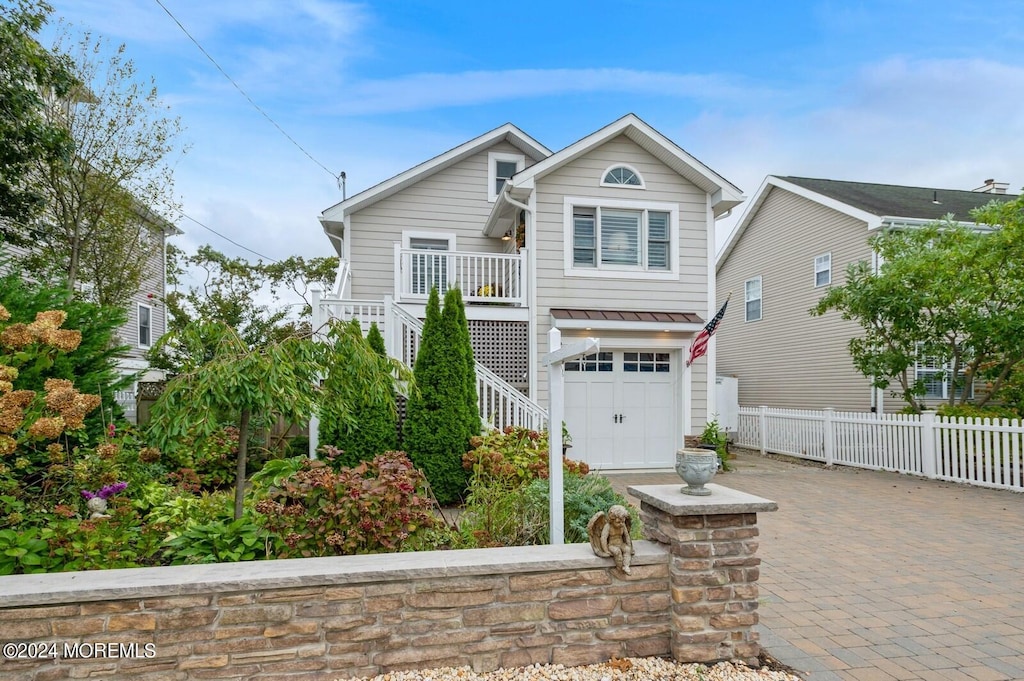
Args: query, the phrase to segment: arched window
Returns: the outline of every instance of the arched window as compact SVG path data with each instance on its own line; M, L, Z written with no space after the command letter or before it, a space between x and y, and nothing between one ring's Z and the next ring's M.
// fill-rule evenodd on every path
M643 179L635 169L625 165L615 165L605 171L601 184L604 186L618 186L640 188L644 187Z

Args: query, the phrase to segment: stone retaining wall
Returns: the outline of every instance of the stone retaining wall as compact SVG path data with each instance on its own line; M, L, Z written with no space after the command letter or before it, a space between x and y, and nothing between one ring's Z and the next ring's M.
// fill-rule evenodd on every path
M776 510L776 503L712 484L713 496L687 498L676 485L629 488L639 500L648 541L638 541L629 577L614 568L611 560L595 557L588 544L429 552L0 577L0 679L34 681L99 677L138 679L142 681L201 679L315 680L372 675L399 669L466 665L478 671L540 663L593 664L615 657L672 655L677 661L757 660L760 650L755 633L758 573L756 512Z
M612 569L611 560L595 558L588 545L553 546L369 556L0 577L0 642L16 645L0 659L0 678L32 680L106 676L137 679L323 679L373 675L394 669L463 665L482 671L535 663L589 664L627 656L667 655L670 651L669 556L663 546L639 541L631 577ZM13 659L12 651L34 659Z

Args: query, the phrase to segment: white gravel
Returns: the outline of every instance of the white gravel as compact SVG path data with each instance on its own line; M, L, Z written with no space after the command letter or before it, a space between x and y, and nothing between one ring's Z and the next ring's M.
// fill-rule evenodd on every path
M607 663L576 667L568 667L560 665L536 665L520 668L501 669L485 673L477 673L466 667L392 672L373 677L364 681L801 681L800 677L785 672L751 668L739 663L722 662L712 666L697 664L679 664L659 658L627 658L613 660Z

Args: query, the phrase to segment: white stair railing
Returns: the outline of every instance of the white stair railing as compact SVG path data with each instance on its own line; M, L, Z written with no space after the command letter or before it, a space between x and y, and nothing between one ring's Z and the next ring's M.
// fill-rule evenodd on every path
M353 318L359 319L365 331L375 321L384 337L389 355L401 361L408 366L413 366L423 332L423 322L394 302L389 296L382 301L336 300L314 296L314 322L317 328L334 318L346 321ZM501 429L507 426L520 426L539 431L547 427L548 417L546 409L489 369L477 360L476 368L478 403L481 419L494 428Z

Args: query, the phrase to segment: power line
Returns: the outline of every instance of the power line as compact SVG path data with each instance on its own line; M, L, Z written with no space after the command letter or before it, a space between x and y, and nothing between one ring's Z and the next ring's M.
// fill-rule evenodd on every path
M277 263L278 261L253 250L211 228L208 226L186 214L182 213L183 217L227 241L272 263Z
M340 184L342 175L336 174L315 158L290 135L263 109L257 104L190 33L184 26L170 11L161 0L154 0L217 69L253 107L287 139L307 157L314 163L321 168Z

